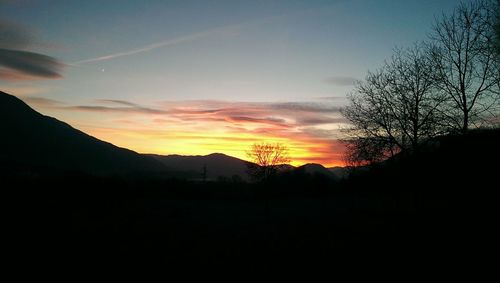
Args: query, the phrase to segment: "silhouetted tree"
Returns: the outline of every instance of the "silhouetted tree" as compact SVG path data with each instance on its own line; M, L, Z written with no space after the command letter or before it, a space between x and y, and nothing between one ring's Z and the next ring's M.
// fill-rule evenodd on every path
M290 162L289 153L288 147L280 143L271 143L263 142L261 143L254 143L251 148L247 151L247 155L252 163L247 163L248 173L252 179L257 180L265 180L276 174L279 168L279 166Z
M497 59L497 64L499 64L500 66L500 0L497 0L495 5L492 6L494 11L495 17L494 21L495 41ZM500 89L500 80L497 84L497 88Z
M433 65L438 75L436 83L439 89L449 97L448 108L443 111L446 115L450 127L465 133L471 125L475 125L487 119L489 115L495 114L495 109L500 96L499 94L500 66L495 48L494 20L495 16L493 0L479 0L466 4L462 3L449 15L444 15L435 25L431 38L433 46L431 50Z
M496 6L494 6L496 18L495 16L495 26L496 44L497 55L499 55L500 57L500 0L497 0L496 2Z
M495 49L498 56L500 53L500 0L491 0L492 2L490 6L490 8L493 14L492 21L491 25L492 24L494 35L494 43Z
M370 163L382 160L393 154L398 146L396 137L400 134L395 129L395 121L392 117L387 103L389 94L386 90L388 82L383 71L380 70L374 73L370 72L367 76L364 82L358 82L356 86L355 92L348 96L349 101L349 105L342 110L342 113L352 125L345 130L347 136L346 140L347 152L347 161L354 164L366 162Z
M412 48L404 49L397 49L391 59L387 64L386 71L388 75L389 85L392 96L388 101L393 118L397 121L396 126L400 128L402 137L401 144L401 149L410 149L414 151L419 147L420 143L431 138L444 133L447 129L442 123L443 116L441 110L441 106L447 99L447 95L436 91L436 74L429 58L428 47L424 44L415 44Z
M446 101L446 97L435 90L435 75L424 44L417 44L411 48L405 49L398 49L389 61L385 63L383 67L375 72L370 72L364 81L358 82L354 93L348 96L349 105L343 109L342 113L348 119L352 126L346 129L348 155L346 160L350 163L370 163L382 160L398 152L407 150L416 151L421 142L442 133L445 129L441 123L440 105Z

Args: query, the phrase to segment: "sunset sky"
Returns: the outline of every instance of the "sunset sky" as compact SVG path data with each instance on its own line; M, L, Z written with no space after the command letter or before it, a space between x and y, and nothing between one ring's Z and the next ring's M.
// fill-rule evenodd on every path
M293 165L315 162L328 166L342 165L342 147L337 140L342 137L338 129L346 125L338 110L346 103L346 94L351 91L355 80L364 78L368 70L377 69L386 58L390 57L395 46L407 46L426 37L436 16L450 11L458 4L458 0L386 0L270 1L249 0L207 1L134 1L74 0L46 1L28 0L10 1L0 0L0 89L17 96L42 113L58 118L87 133L111 143L143 153L197 155L218 152L246 159L245 152L253 142L281 142L289 146Z

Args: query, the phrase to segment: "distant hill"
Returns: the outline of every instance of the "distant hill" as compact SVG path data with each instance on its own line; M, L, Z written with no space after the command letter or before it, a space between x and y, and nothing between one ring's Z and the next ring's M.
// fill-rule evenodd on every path
M16 170L30 172L46 172L50 173L73 172L78 172L94 174L115 174L135 172L163 172L165 168L161 163L154 159L100 140L73 128L69 125L54 118L42 115L31 108L18 98L0 91L0 131L3 135L0 139L0 162L2 170Z
M215 180L220 177L231 178L236 175L245 180L248 180L247 167L247 161L246 161L220 153L214 153L209 155L201 156L163 155L149 155L162 163L169 171L180 172L186 172L190 173L191 179L203 179L204 166L206 169L206 176L207 180Z
M316 175L322 175L329 178L330 179L335 180L339 179L336 174L335 174L331 171L323 166L324 165L313 163L308 163L297 168L296 170L300 171L307 174Z

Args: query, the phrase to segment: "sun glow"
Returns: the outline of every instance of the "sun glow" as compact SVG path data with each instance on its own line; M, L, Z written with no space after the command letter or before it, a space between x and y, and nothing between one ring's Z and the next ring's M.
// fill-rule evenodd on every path
M79 129L102 140L142 153L147 153L167 155L171 154L190 155L205 155L213 153L221 153L247 160L247 152L255 142L280 143L288 147L292 165L298 166L309 163L318 163L327 167L343 165L342 156L344 149L337 137L339 127L344 122L338 112L338 108L324 103L307 102L303 103L260 103L213 101L185 101L161 102L150 107L120 100L100 100L88 105L70 105L50 100L27 100L33 104L37 104L43 111L68 122ZM71 117L65 118L70 113Z
M267 135L261 135L242 133L220 133L215 129L211 132L161 132L149 130L132 130L97 128L93 128L83 128L84 131L100 139L108 141L116 145L134 150L141 153L150 153L167 155L171 154L190 155L205 155L213 153L221 153L245 160L249 159L246 152L256 142L282 143L288 147L292 165L299 166L308 163L319 163L325 166L338 166L342 165L340 153L334 153L331 144L325 142L300 140L283 137L274 137Z

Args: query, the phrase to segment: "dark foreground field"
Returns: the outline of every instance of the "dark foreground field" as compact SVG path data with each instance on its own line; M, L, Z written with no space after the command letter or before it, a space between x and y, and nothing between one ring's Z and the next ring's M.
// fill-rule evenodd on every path
M156 267L174 271L181 269L218 271L229 268L252 273L258 270L277 270L319 268L331 268L336 262L366 260L402 260L407 263L422 257L425 263L444 260L448 264L464 264L489 249L495 222L489 222L492 216L479 211L478 199L451 199L440 193L424 194L413 190L376 192L368 190L354 190L343 188L318 190L314 192L296 191L292 193L272 192L273 188L214 184L207 185L123 183L119 181L85 180L76 184L70 179L66 180L36 182L33 187L15 201L17 206L12 213L18 227L17 243L22 262L38 266L52 265L86 269L118 267L123 268ZM45 184L56 186L48 190L41 187Z
M117 267L121 268L158 267L171 271L188 270L186 276L204 276L202 270L218 271L237 270L244 279L259 270L299 270L311 268L335 269L336 262L370 261L379 264L388 258L408 267L415 267L414 261L443 270L443 263L456 269L479 263L493 248L496 226L496 189L498 167L484 162L484 149L491 148L498 139L498 131L475 134L470 140L461 137L461 142L470 143L475 152L459 158L454 154L460 144L451 138L441 141L442 146L414 157L403 157L375 167L368 172L355 174L348 180L333 182L309 176L289 176L260 184L230 183L190 183L182 181L119 177L61 176L4 176L4 202L12 229L8 229L9 235L13 235L14 261L24 265L88 269ZM498 158L498 151L490 151L489 158Z
M429 248L429 244L449 248L451 244L443 235L450 224L434 219L432 223L424 224L432 210L422 212L415 208L414 193L396 193L376 194L372 192L328 191L305 192L296 191L290 194L281 192L271 193L274 188L221 184L199 185L161 184L122 184L118 181L87 180L75 185L71 179L48 182L58 190L29 191L18 201L21 205L15 212L23 233L20 249L29 248L28 252L36 251L28 258L35 264L44 263L48 260L63 260L65 264L92 267L113 265L117 266L200 267L235 266L246 269L265 267L305 266L309 264L328 263L350 253L361 254L373 252L381 253L394 252L410 254ZM32 187L41 187L44 182L37 181ZM440 208L445 204L438 200Z

